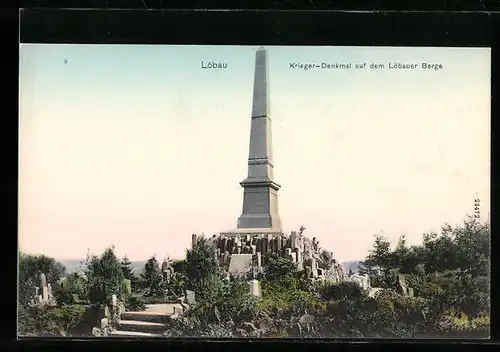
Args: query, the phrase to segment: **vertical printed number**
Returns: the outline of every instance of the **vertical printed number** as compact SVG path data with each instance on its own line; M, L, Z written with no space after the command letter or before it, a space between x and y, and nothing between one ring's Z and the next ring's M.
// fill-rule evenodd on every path
M476 198L474 201L474 216L475 218L479 218L480 216L480 199Z

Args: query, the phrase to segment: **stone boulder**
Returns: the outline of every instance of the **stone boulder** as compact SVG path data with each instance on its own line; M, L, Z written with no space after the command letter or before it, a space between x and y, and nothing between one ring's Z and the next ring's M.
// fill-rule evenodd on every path
M185 303L189 305L194 305L196 303L195 296L195 292L190 290L186 290L185 294L186 300L185 298Z
M311 331L313 328L315 321L315 320L314 316L306 313L299 318L299 323L301 330L301 331L305 330L307 331Z
M258 326L259 330L260 330L264 333L268 331L273 327L274 323L273 319L268 315L264 312L261 312L256 319L256 322Z
M253 337L260 337L261 334L259 329L251 322L243 322L242 324L242 328L248 336Z

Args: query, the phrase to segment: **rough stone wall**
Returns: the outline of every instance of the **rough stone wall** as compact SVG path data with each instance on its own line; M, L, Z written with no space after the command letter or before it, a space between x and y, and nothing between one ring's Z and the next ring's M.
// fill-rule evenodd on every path
M299 270L304 270L307 276L306 277L334 282L344 281L346 277L342 266L332 257L329 263L324 263L320 254L322 250L315 238L310 239L302 234L292 231L290 235L273 233L269 234L264 233L252 234L237 233L228 235L224 234L215 235L210 239L216 248L216 255L222 268L228 269L232 254L252 254L252 264L256 272L261 272L270 254L275 254L281 257L287 257L297 264ZM193 235L193 243L196 243L196 235ZM327 266L320 269L320 263Z
M53 296L51 284L47 282L46 275L42 273L39 279L39 286L33 287L34 293L29 303L30 306L40 306L47 305L56 306L56 301L54 296Z

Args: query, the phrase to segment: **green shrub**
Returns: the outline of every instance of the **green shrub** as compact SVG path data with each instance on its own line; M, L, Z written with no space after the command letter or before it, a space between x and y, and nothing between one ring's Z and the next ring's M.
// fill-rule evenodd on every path
M218 302L206 302L198 301L196 305L190 308L188 312L185 314L185 318L192 321L201 326L205 326L208 324L218 324L222 322L219 306Z
M361 298L364 294L360 286L355 283L349 282L342 282L338 283L319 283L316 287L316 291L320 299L328 301L331 300L339 300L346 297L350 298L355 299Z
M297 269L295 265L290 258L279 257L275 255L270 255L268 259L268 263L265 267L265 276L266 280L275 280L295 276Z
M470 329L473 331L484 333L485 336L490 334L490 330L491 324L489 315L479 317L475 318L470 321Z
M441 336L465 338L485 338L489 337L490 331L490 319L489 315L480 316L473 319L471 319L463 312L454 310L450 310L440 315L435 324L435 331Z
M183 265L183 270L187 279L185 283L187 289L193 290L196 294L197 300L211 302L215 302L220 296L222 287L222 283L219 277L220 273L219 263L215 256L215 248L213 244L204 238L200 238L192 249L186 251L186 259Z
M199 319L192 317L188 314L187 316L182 316L178 319L172 321L167 328L165 334L166 337L200 337L200 332L202 328Z
M184 293L184 289L185 285L184 278L181 274L174 272L171 276L169 280L163 280L162 285L162 289L166 297L170 299L175 298L181 297Z
M250 288L248 282L241 280L236 280L231 282L226 286L219 302L221 314L224 321L231 320L235 321L235 322L243 320L251 320L255 315L257 311L256 298L250 294Z
M368 330L368 325L370 322L364 320L364 318L370 316L371 312L375 311L375 302L373 299L369 299L373 304L374 307L365 306L365 301L369 298L355 299L351 299L343 298L336 301L330 301L326 303L326 314L323 319L324 333L326 337L362 337L366 334L365 330Z
M18 331L20 335L35 335L68 336L71 332L71 330L81 322L85 311L85 307L81 305L68 305L60 307L55 307L46 305L41 307L32 307L24 308L21 306L19 307L18 324Z
M149 258L144 267L143 271L140 276L139 285L144 293L145 296L150 297L163 297L165 294L164 290L162 286L162 279L163 281L161 270L158 262L154 256Z
M212 297L208 300L204 299L197 299L197 304L189 309L186 315L189 319L194 319L204 326L210 324L217 324L228 321L238 322L251 320L257 314L257 299L250 294L250 290L248 282L241 280L236 280L229 283L220 283L219 295L216 297Z
M60 290L57 301L60 306L64 304L68 305L77 304L88 301L88 284L86 279L77 273L70 274L62 283Z
M165 336L170 337L198 337L221 338L226 338L235 337L234 329L227 326L227 324L217 324L211 323L203 324L195 318L180 317L180 318L175 320L170 324L165 333Z
M124 275L125 279L129 280L130 286L130 291L135 290L138 288L139 279L140 278L135 275L134 270L132 267L132 263L130 261L127 256L126 256L121 259L121 263L122 271Z
M262 299L258 303L258 309L274 315L279 315L284 311L288 310L291 303L291 297L294 292L296 292L296 280L292 277L282 277L272 280L266 280L262 281Z
M426 313L428 310L427 302L425 299L401 295L389 290L383 290L375 298L377 307L375 311L384 311L385 314L381 320L381 316L374 312L372 320L374 323L372 330L376 330L376 325L381 326L391 326L390 336L397 337L415 337L428 331L429 326Z
M89 301L93 304L107 304L110 300L112 295L116 294L119 299L123 300L126 295L126 288L124 284L125 277L122 270L121 263L116 256L113 248L109 248L99 257L93 256L89 261L87 267L86 274L88 281L88 287Z
M146 308L145 301L139 296L135 294L131 294L131 295L127 297L124 304L127 311L144 311Z
M316 297L310 292L304 291L300 289L300 279L292 276L283 276L270 280L267 279L263 281L262 286L263 296L257 305L258 309L275 316L277 318L289 319L294 316L298 317L306 312L311 313L317 311L321 311L320 303Z
M455 311L464 312L464 314L473 319L479 316L483 316L489 314L490 304L490 298L489 281L485 278L480 277L476 278L466 277L447 277L443 275L428 275L424 280L422 285L417 285L416 290L421 296L428 299L430 313L436 321L442 313L448 311Z
M293 315L301 315L307 313L314 313L319 303L318 301L311 293L303 291L295 291L290 295L289 306L290 313Z
M31 255L19 252L18 273L19 273L18 282L19 301L23 306L27 306L27 305L34 294L33 290L35 286L40 286L40 274L43 273L46 275L47 283L50 283L53 289L53 293L57 298L58 294L59 281L67 269L59 262L52 258L42 255Z
M326 303L326 313L321 319L321 323L324 328L325 337L355 337L378 338L408 338L422 336L428 329L425 314L426 300L400 295L391 290L383 290L374 298L365 295L352 297L344 296L337 300L332 300Z

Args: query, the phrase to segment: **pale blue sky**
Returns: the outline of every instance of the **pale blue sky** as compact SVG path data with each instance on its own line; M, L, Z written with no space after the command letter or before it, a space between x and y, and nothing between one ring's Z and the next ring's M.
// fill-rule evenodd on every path
M113 243L120 255L126 254L135 261L151 255L181 257L193 232L213 233L233 229L241 212L243 190L238 184L246 175L255 51L257 47L209 46L23 45L20 50L20 249L63 258L84 258L87 248L97 253ZM411 243L420 241L422 232L436 230L446 222L457 223L473 210L473 197L481 197L484 217L489 212L490 49L464 48L282 47L268 47L276 181L282 185L279 196L281 218L286 231L305 225L310 237L315 236L341 260L362 259L373 242L373 234L382 231L393 241L404 232ZM385 63L384 70L290 70L289 62ZM396 71L386 69L389 62L441 63L445 67L439 71ZM224 70L200 70L201 60L225 61L229 67Z

